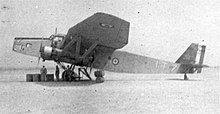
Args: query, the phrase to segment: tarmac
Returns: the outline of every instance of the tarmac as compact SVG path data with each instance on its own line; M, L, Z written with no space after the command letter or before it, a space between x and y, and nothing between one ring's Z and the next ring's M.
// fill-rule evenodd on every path
M86 79L80 82L25 82L26 73L38 73L40 70L27 70L1 71L0 88L0 113L45 113L58 114L63 113L68 114L83 113L90 113L101 114L105 113L109 114L116 113L126 113L163 114L193 114L197 113L210 114L219 114L220 105L219 86L220 69L208 68L203 70L203 74L188 74L189 80L183 80L184 74L130 74L106 72L105 79L107 80L103 83L95 83L95 81L89 81ZM49 70L48 73L53 73L53 70ZM96 79L93 75L92 79Z

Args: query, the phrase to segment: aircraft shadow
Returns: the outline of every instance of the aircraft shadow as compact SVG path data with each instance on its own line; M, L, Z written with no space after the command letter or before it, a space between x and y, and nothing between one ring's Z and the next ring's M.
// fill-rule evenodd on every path
M142 81L140 82L147 81L161 81L165 80L170 81L202 81L200 80L191 79L187 80L182 79L175 78L171 79L145 79L137 80L139 79L131 80L105 80L108 81L123 81L124 82L129 81L127 82L132 81Z
M180 81L202 81L200 80L191 79L187 80L175 78L171 78L173 79L164 79L167 80Z
M96 84L100 84L101 83L96 83L96 81L94 80L80 80L80 81L66 82L61 82L63 81L57 82L35 82L35 84L38 84L43 86L52 87L60 87L75 86L88 86Z
M106 81L110 81L108 82L115 81L113 82L120 81L124 82L129 81L161 81L161 79L129 79L131 80L125 79L120 79L116 80L112 79L110 80L104 80ZM104 81L104 83L105 83L105 82Z

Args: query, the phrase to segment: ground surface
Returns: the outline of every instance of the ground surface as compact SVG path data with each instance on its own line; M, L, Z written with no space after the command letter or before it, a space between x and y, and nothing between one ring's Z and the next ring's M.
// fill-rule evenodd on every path
M1 71L0 88L0 113L58 113L56 114L65 113L67 114L72 113L101 113L99 114L108 113L164 113L204 113L215 114L219 113L220 104L219 83L220 83L219 78L220 76L219 69L205 69L203 74L198 74L188 75L190 79L188 82L183 80L183 75L179 74L127 74L114 73L106 72L106 82L99 84L87 81L77 82L25 82L25 73L38 73L39 71ZM52 73L54 71L48 71Z

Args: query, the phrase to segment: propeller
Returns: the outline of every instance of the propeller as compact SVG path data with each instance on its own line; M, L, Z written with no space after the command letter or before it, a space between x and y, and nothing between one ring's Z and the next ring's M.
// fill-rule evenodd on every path
M57 33L57 26L55 29L55 36Z
M41 58L42 46L43 38L42 38L39 51L38 61L37 65L39 65L40 58Z
M40 57L40 53L39 55L37 65L39 65Z

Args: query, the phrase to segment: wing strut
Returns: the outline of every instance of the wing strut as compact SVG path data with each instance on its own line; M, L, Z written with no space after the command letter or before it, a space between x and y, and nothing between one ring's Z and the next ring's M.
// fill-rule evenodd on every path
M81 41L81 37L77 37L76 46L76 58L80 56L79 54L80 52Z
M91 45L93 46L90 46L88 50L82 55L82 58L85 58L93 49L94 51L94 49L98 44L99 42L97 40L96 42Z
M73 45L76 41L76 39L73 39L70 41L71 42L66 45L68 46L65 46L64 50L68 50L68 47L72 47L70 46Z

